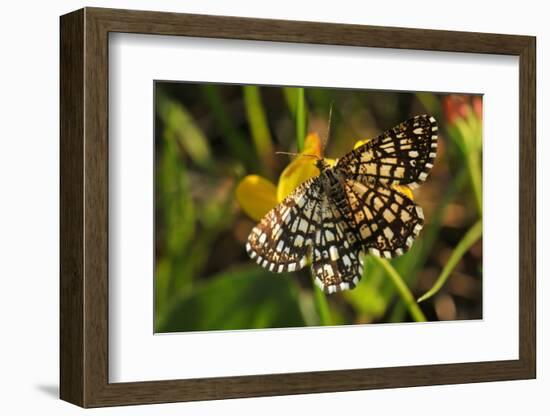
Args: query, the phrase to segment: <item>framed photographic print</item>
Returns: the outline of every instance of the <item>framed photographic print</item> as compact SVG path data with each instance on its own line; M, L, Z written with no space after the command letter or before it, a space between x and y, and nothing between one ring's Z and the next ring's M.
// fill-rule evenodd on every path
M89 8L61 16L61 398L84 407L153 403L535 378L535 37Z

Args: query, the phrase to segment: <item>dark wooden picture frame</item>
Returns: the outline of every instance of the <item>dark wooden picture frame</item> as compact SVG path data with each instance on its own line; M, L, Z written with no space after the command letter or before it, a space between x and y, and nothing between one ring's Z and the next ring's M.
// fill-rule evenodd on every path
M357 390L536 378L535 292L536 196L535 188L536 46L535 37L508 35L395 28L138 11L86 8L62 16L60 21L61 109L61 152L60 333L60 395L63 400L85 407L138 404ZM512 55L519 57L520 74L519 109L520 196L519 219L519 359L515 360L281 374L123 383L109 383L108 374L108 167L108 34L115 32L355 46Z

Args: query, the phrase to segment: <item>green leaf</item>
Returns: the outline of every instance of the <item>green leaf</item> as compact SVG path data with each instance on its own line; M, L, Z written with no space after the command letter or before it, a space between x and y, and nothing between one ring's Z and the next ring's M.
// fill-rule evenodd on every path
M155 215L156 231L157 235L156 248L158 252L156 273L157 277L157 283L155 289L159 305L163 305L166 298L177 288L188 283L191 277L185 270L184 266L190 263L180 254L189 252L189 247L195 238L196 232L195 222L196 218L196 210L190 192L187 170L178 153L176 142L172 135L166 132L161 143L161 147L156 165L156 198L157 203Z
M165 134L170 134L181 146L193 161L198 165L204 168L210 168L212 159L209 141L202 131L196 124L192 116L182 104L176 101L171 99L159 92L157 95L157 113L165 125Z
M255 266L251 268L237 270L221 274L213 278L202 286L197 286L192 294L176 297L162 315L157 317L156 332L174 332L216 330L225 330L294 327L302 327L305 323L300 310L297 290L290 276L272 274L259 267Z
M160 196L158 206L161 215L162 229L166 234L165 238L166 250L170 255L176 256L186 248L187 244L194 238L195 230L195 209L190 192L190 187L186 168L182 161L178 158L177 149L175 142L170 134L166 134L161 159L157 169L158 192Z
M321 325L333 325L333 321L331 315L330 309L327 298L324 292L314 283L313 284L314 298L314 302L315 306L319 319Z
M165 257L164 257L157 260L156 264L155 283L155 315L156 317L161 310L163 304L164 305L168 297L169 290L171 282L171 262Z
M456 145L462 159L462 164L464 164L470 176L470 180L472 191L475 197L476 207L480 217L482 216L483 205L482 194L482 166L481 161L482 139L482 128L480 120L472 113L467 119L458 119L455 123L448 126L447 129L452 142Z
M388 305L388 300L389 296L385 297L381 291L380 287L384 277L382 268L377 266L371 258L371 256L364 256L364 269L362 277L355 289L343 292L343 296L361 317L365 321L369 322L381 317L385 312Z

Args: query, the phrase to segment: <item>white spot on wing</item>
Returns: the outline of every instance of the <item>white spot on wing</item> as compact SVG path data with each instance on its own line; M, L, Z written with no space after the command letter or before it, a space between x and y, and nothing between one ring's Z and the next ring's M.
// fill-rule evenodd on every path
M254 251L253 251L251 246L250 243L247 242L246 246L246 250L250 258L253 259L257 256L257 253Z
M380 251L378 249L374 248L370 247L372 248L369 248L369 253L375 256L380 257Z
M259 238L259 242L262 246L265 243L266 239L266 235L265 233L261 233L260 237Z
M344 255L342 258L344 264L347 268L351 267L351 263L352 264L348 255Z
M315 277L314 281L317 286L321 289L324 290L324 283L317 277Z
M308 227L308 223L305 219L301 219L299 227L299 230L305 233L306 232L307 232Z
M332 277L334 276L334 273L331 265L327 264L326 263L323 267L323 268L325 275Z

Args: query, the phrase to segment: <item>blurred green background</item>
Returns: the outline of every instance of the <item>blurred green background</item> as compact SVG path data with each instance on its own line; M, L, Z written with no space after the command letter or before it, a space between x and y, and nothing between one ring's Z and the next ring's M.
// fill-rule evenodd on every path
M173 332L396 322L480 319L482 315L482 278L481 203L482 96L311 88L265 87L156 81L155 89L155 332ZM362 279L354 290L327 296L313 287L309 270L279 275L263 269L248 258L245 249L246 238L256 222L244 213L235 197L235 188L247 174L258 174L275 183L291 157L276 155L276 151L300 151L306 133L318 132L321 137L326 136L329 109L333 102L333 111L330 140L324 155L335 159L350 151L357 140L375 137L385 130L417 114L429 113L438 119L440 136L436 162L427 182L414 191L416 202L423 207L427 223L409 253L388 262L367 255Z

